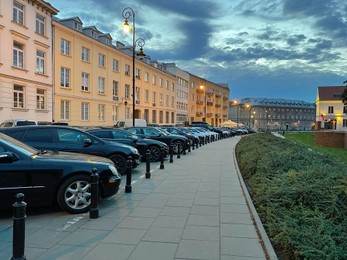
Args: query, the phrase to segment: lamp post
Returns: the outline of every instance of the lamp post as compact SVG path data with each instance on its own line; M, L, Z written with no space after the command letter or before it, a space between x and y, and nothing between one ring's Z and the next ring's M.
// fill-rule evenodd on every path
M237 114L236 112L237 127L238 129L239 125L239 107L238 100L234 100L233 103L235 107L236 105Z
M128 22L128 18L132 17L132 23L133 21L132 30L132 102L133 100L132 109L132 116L133 126L135 126L135 74L135 57L136 47L140 47L139 53L137 54L141 60L145 55L142 48L145 44L145 43L144 39L140 38L136 39L135 28L135 20L137 11L135 11L131 8L130 7L126 7L122 12L122 16L125 20L123 26L124 31L128 32L129 30L130 32L130 26Z

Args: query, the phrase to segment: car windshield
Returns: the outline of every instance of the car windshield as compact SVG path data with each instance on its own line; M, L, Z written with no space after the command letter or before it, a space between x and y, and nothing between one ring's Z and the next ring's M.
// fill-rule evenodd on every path
M171 134L167 131L163 129L159 128L154 128L157 130L161 133L165 135L169 135Z
M40 151L36 149L21 142L11 137L4 134L0 133L0 138L2 141L4 143L9 146L21 151L23 153L29 155L36 154Z

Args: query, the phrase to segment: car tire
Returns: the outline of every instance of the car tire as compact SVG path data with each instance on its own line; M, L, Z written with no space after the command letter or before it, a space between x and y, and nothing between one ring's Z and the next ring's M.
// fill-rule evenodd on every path
M87 212L90 206L91 192L90 177L86 175L80 175L76 175L65 180L60 186L57 193L57 200L58 204L61 209L73 214L77 214Z
M126 158L121 155L117 154L113 155L108 159L111 159L115 165L116 168L119 174L124 175L126 173L127 167L127 162Z
M173 151L176 155L177 154L179 150L180 155L181 154L183 153L184 145L181 141L174 141L173 144Z
M158 146L150 145L148 148L147 146L146 153L148 149L149 150L151 155L150 160L151 162L155 162L160 160L161 156L161 151L159 147Z

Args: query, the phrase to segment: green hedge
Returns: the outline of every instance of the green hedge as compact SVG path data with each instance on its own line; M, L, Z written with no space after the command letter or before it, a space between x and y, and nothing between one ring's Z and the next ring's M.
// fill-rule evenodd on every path
M236 147L236 157L255 206L267 232L280 258L289 259L347 259L347 169L344 163L338 162L335 158L320 154L306 147L285 139L276 137L268 133L243 137Z

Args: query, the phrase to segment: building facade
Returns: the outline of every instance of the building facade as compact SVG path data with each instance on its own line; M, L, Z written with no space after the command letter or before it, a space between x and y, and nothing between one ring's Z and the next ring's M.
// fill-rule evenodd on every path
M189 94L188 110L190 117L190 123L194 121L202 121L206 122L212 126L220 126L221 123L228 120L229 106L229 98L230 90L227 84L217 84L206 80L202 78L190 73Z
M175 63L163 63L163 67L165 71L167 71L171 73L175 76L177 80L176 84L177 88L176 93L176 126L183 126L189 124L188 113L188 106L189 84L189 73L177 67Z
M51 121L53 106L52 102L53 98L52 52L52 17L59 11L45 1L37 0L8 0L6 1L0 1L0 107L0 121L11 119L28 119L38 121Z
M316 130L326 129L330 129L340 131L347 131L347 105L343 103L341 99L341 95L347 87L345 86L320 86L317 91L316 104Z
M57 122L65 122L71 125L88 127L97 126L114 126L118 120L133 118L133 101L135 99L135 118L141 118L146 119L148 123L159 124L176 124L176 79L173 75L163 71L156 61L152 61L148 55L143 60L135 59L135 98L133 99L132 68L132 48L119 42L114 45L111 36L100 31L94 26L84 27L82 22L77 16L66 19L57 19L53 21L55 51L54 52L54 72L55 76L54 107L53 119Z
M238 100L230 101L230 108L229 119L243 126L252 128L257 131L286 130L311 130L314 125L315 119L315 104L299 100L274 99L272 98L245 98Z

